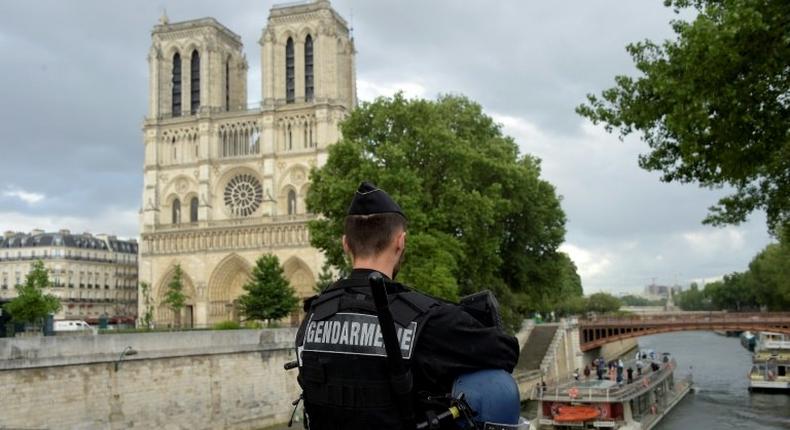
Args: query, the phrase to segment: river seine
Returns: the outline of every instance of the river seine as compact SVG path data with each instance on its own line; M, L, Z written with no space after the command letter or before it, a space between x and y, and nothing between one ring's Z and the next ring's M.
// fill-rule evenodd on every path
M790 429L790 394L749 393L746 374L751 367L751 353L741 346L738 338L721 336L711 332L678 332L644 337L639 339L640 347L673 354L677 362L676 378L688 374L690 367L697 392L688 395L656 426L654 430L696 430L747 429L751 430L776 429Z

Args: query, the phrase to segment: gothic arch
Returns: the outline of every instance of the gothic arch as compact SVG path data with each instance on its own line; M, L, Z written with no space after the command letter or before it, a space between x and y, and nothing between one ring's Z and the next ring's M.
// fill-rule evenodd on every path
M175 264L171 264L169 268L160 279L155 290L155 300L154 304L155 310L155 322L159 325L169 325L174 323L174 312L162 304L166 295L169 282L172 280L175 272ZM189 312L184 311L188 309L193 309L196 298L196 291L191 276L182 269L182 275L183 291L186 296L185 308L182 312L181 322L182 326L192 326L192 320L185 321L184 316L189 317Z
M248 281L251 271L251 265L243 258L237 254L233 253L224 258L216 267L210 277L208 287L209 311L209 322L214 323L225 320L238 319L237 312L235 308L234 301L243 294L243 285Z
M284 31L279 34L276 38L277 42L282 41L283 50L284 48L285 50L286 41L287 43L288 38L292 38L295 43L297 39L298 39L294 33L289 29L285 29Z
M300 29L299 34L299 40L303 42L305 42L304 41L308 35L312 37L313 41L315 41L317 33L316 31L309 26L305 26Z
M289 280L292 287L296 293L297 297L304 298L314 295L314 287L316 283L316 278L307 264L300 258L296 256L292 256L283 263L284 276Z
M182 199L189 194L193 194L197 192L198 184L195 179L187 175L181 174L170 180L162 189L162 194L168 195L168 202L172 202L173 196L178 196Z

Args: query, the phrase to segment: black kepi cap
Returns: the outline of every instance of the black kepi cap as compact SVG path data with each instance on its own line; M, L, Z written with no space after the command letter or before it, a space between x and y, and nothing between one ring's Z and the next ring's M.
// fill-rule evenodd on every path
M384 191L378 188L374 185L368 182L362 182L357 190L346 215L367 215L383 213L397 213L406 218L398 204Z

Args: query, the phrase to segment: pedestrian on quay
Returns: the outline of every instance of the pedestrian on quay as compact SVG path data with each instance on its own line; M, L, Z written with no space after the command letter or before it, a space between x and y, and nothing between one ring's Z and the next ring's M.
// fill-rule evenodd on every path
M583 371L585 378L585 380L589 380L589 379L591 372L589 365L585 365L584 371Z
M634 372L633 368L629 366L627 369L627 383L630 384L633 382L633 372Z

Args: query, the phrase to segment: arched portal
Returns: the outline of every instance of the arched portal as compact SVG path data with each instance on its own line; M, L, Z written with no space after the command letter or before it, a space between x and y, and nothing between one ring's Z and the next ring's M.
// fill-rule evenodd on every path
M176 322L175 314L164 302L168 289L168 287L174 276L175 272L175 266L171 266L157 284L154 307L154 320L156 325L161 326L173 326ZM193 312L196 296L194 285L190 275L182 269L182 278L183 292L186 297L185 306L181 311L180 322L180 327L192 327L194 322Z
M240 316L237 310L236 301L243 293L243 285L248 282L251 271L250 264L244 259L236 254L231 254L222 260L214 270L210 278L208 286L209 304L209 312L208 323L215 323L228 320L239 320Z
M297 257L290 257L283 265L284 274L300 301L315 294L314 288L316 284L316 280L311 270L304 261ZM296 311L291 314L290 320L293 325L297 325L303 316L302 306L298 306Z

